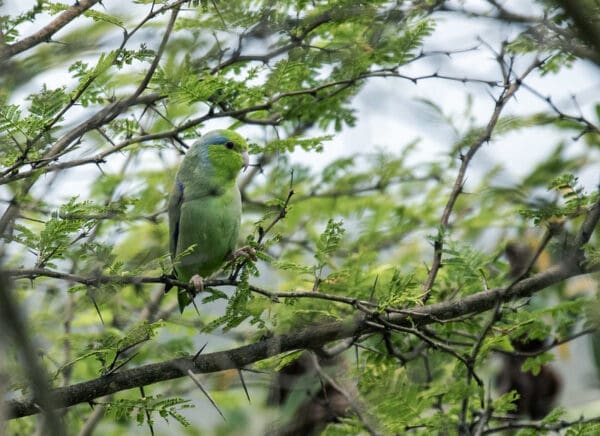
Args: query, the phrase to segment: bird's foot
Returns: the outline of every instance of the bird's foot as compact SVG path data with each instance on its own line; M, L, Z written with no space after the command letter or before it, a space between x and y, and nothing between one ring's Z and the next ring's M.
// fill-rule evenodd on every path
M235 260L241 257L255 261L257 260L256 250L252 247L248 245L243 247L242 247L235 251L231 256L232 260Z
M189 287L183 288L179 288L178 295L178 303L181 314L188 305L192 304L199 316L200 314L198 308L194 300L196 296L200 293L204 291L204 280L200 275L196 274L191 277L189 282L193 287L191 290Z
M189 283L193 285L196 292L196 294L200 293L204 291L204 281L203 279L200 275L196 274L191 277Z

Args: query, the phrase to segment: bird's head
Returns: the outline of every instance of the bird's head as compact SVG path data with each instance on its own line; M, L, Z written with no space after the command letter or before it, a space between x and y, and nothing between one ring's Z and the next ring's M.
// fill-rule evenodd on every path
M245 139L237 133L231 130L215 130L207 133L192 147L197 149L203 165L209 165L216 176L225 180L234 180L241 169L247 167L249 163L248 151L248 145Z

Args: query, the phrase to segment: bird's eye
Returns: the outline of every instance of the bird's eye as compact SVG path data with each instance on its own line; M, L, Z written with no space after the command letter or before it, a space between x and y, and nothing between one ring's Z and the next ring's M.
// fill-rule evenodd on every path
M224 144L228 149L233 149L234 147L234 143L230 141L229 141Z

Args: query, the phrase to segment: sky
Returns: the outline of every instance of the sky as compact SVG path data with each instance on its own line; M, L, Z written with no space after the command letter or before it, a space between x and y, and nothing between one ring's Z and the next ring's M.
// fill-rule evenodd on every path
M487 122L494 106L489 87L481 84L451 82L436 79L422 80L416 85L406 79L370 79L352 102L357 115L357 124L334 134L334 138L326 144L324 152L315 160L315 152L295 151L291 160L318 170L336 158L350 154L379 149L398 152L409 143L416 140L420 143L414 158L415 162L446 158L453 144L459 138L422 100L429 100L440 106L446 116L451 117L459 128L465 129L469 124L464 110L468 103L472 108L469 116L482 125ZM400 72L415 77L436 72L462 78L500 79L499 71L492 49L497 49L502 41L517 34L521 30L518 26L498 23L490 20L473 20L451 13L437 14L438 22L435 32L426 41L425 50L446 50L450 47L465 49L485 44L492 48L455 54L450 58L444 55L432 56L404 67ZM475 184L490 169L500 163L505 167L495 181L501 185L512 185L538 161L552 150L561 139L568 144L566 153L574 154L582 150L581 141L572 141L572 133L537 129L527 129L494 139L479 151L471 165L467 182ZM597 67L588 62L578 60L571 69L563 69L558 75L531 75L527 83L544 94L550 93L560 109L567 113L577 115L580 109L584 115L595 118L594 105L600 98L600 78ZM530 114L548 109L547 103L523 89L506 107L504 114ZM61 69L39 76L34 86L39 88L47 80L55 86L70 81ZM508 8L526 14L534 14L536 7L529 2L509 1L502 3ZM592 169L579 175L581 182L589 191L598 185L600 177ZM5 11L22 10L33 1L5 0ZM241 131L259 142L265 137L264 129L249 127ZM466 1L465 6L471 10L487 10L483 1ZM214 120L207 125L207 129L227 127L228 120ZM145 163L151 167L161 167L165 162L149 157ZM71 171L79 179L90 171L88 167ZM35 31L35 26L24 24L23 34ZM25 98L26 90L20 95L15 95L13 99ZM109 1L103 3L108 9L115 6ZM514 71L518 71L525 65L517 65ZM311 131L316 136L323 133L318 131ZM593 157L600 159L600 151ZM491 90L495 96L499 90ZM456 7L464 2L455 2Z
M369 82L356 97L355 104L359 121L355 127L347 128L336 136L325 152L326 159L318 161L321 165L337 156L376 147L397 151L414 139L420 140L419 153L424 161L433 157L446 156L453 143L458 139L450 128L420 100L429 100L441 106L445 114L452 116L458 125L467 126L463 112L467 104L466 93L472 100L472 115L481 126L487 122L495 106L487 85L454 83L442 80L423 80L416 85L405 79L376 79ZM551 151L561 139L568 143L567 154L579 152L583 149L581 142L572 140L573 133L556 131L550 132L546 128L521 131L501 137L496 137L477 154L469 170L472 183L498 163L504 164L504 170L498 177L501 184L516 183L521 176L531 170L532 166ZM589 62L581 61L555 75L532 75L526 82L535 89L551 94L558 107L567 114L579 115L579 110L592 120L596 118L594 106L600 100L600 77L597 67ZM468 19L450 14L444 14L433 35L426 41L425 50L446 50L450 47L465 48L473 47L480 39L496 49L503 40L518 33L517 26ZM402 69L404 74L416 77L437 72L461 78L500 78L498 65L493 58L492 50L453 55L450 60L444 55L437 56ZM504 114L524 115L549 110L546 103L526 90L521 90L516 98L507 105ZM591 191L600 181L599 173L591 170L581 175L581 182ZM315 165L309 153L298 151L295 156L300 162Z

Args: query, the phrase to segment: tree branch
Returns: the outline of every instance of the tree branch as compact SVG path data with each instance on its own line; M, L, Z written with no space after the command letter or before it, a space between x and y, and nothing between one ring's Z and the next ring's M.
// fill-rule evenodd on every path
M535 430L541 434L546 433L550 431L559 433L560 430L572 427L578 424L582 424L600 423L600 416L585 419L583 416L575 421L561 421L555 424L545 424L541 422L523 421L512 422L488 429L482 432L483 435L486 435L499 433L506 434L507 431L522 429L528 429Z
M190 357L180 358L121 371L92 380L61 388L52 391L53 403L58 408L67 407L120 391L159 382L187 376L187 371L191 370L195 373L210 373L230 369L238 369L267 358L290 351L301 349L315 349L333 341L362 335L379 329L367 325L363 315L342 321L326 323L295 330L291 333L274 336L248 345L225 351L203 354L194 359ZM574 276L592 271L582 270L575 260L568 256L559 264L530 278L524 279L510 288L497 288L470 295L458 300L448 301L411 309L409 314L401 313L390 314L387 320L399 326L413 328L474 313L480 313L494 308L498 301L508 301L513 299L527 297L549 286ZM7 401L8 415L13 418L31 415L40 412L33 398ZM593 271L600 270L598 265Z
M9 279L5 272L0 271L0 327L8 339L19 345L19 352L24 370L29 378L30 387L36 399L34 407L43 413L46 419L46 430L49 435L58 436L64 434L64 428L55 411L53 399L50 392L48 376L39 364L35 347L28 332L22 315L11 291Z
M60 14L56 18L43 28L28 37L9 45L0 46L0 62L4 61L9 58L17 54L27 50L43 42L50 40L53 35L73 20L78 17L84 12L102 0L79 0L72 6Z
M450 216L457 200L462 191L466 172L469 164L474 156L484 143L490 140L494 129L502 111L508 102L514 95L521 85L524 79L535 69L541 66L545 62L537 59L527 67L523 73L511 83L507 74L505 77L505 87L498 99L496 101L495 107L489 120L486 127L473 144L471 145L466 153L460 155L461 164L447 203L442 214L440 221L440 230L434 243L434 259L426 281L423 285L423 290L425 293L424 300L425 302L428 298L441 264L443 245L443 231L448 228ZM504 60L500 54L498 59L502 66Z

